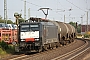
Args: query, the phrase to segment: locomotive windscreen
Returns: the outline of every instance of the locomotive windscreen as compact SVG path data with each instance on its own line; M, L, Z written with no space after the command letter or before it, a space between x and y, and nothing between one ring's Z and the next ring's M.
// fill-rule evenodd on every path
M23 24L25 25L21 25L21 31L25 32L26 31L39 31L39 25L37 24Z
M29 24L21 24L20 27L20 40L23 41L27 41L28 38L30 42L32 39L31 38L35 39L38 38L39 40L39 31L40 29L39 24L35 23L30 23L32 24L28 23Z
M37 25L30 25L30 31L39 31L39 26Z
M19 26L22 28L19 30L24 31L29 31L29 25L25 25L27 24Z

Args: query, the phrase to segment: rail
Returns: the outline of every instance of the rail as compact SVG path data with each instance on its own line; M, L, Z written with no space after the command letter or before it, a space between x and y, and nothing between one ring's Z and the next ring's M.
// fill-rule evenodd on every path
M86 42L85 40L85 44L78 48L74 50L62 55L51 60L62 60L68 57L81 50L87 46L88 44L87 40ZM71 60L77 56L78 56L78 54L74 56L66 60ZM85 49L86 50L89 48ZM80 54L83 52L79 53Z

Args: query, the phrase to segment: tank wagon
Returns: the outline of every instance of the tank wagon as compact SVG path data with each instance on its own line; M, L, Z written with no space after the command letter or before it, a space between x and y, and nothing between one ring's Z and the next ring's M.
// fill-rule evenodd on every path
M50 49L54 47L59 47L61 45L65 45L65 44L73 42L75 37L75 28L69 24L61 22L48 20L44 20L39 18L40 19L32 18L34 19L30 19L29 22L20 23L19 26L19 33L17 46L15 46L15 51L18 52L28 52L35 51L40 52L44 50Z
M60 43L64 45L69 42L70 43L71 41L72 43L75 37L75 28L71 25L67 23L60 22L56 21L50 21L53 23L57 26L58 26L58 38Z

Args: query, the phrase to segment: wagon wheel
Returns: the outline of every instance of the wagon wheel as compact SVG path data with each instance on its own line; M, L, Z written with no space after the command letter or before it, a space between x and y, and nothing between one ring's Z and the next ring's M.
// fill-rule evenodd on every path
M47 45L46 47L45 45L43 48L44 51L47 51L48 49Z

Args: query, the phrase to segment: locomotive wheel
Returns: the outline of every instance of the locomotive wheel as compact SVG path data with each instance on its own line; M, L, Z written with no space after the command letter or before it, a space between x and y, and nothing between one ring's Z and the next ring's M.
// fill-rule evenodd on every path
M40 49L38 49L37 52L39 53L43 50Z
M38 47L38 49L36 50L38 53L42 52L43 48L42 47Z
M23 53L26 54L26 55L32 52L29 51L27 51Z

